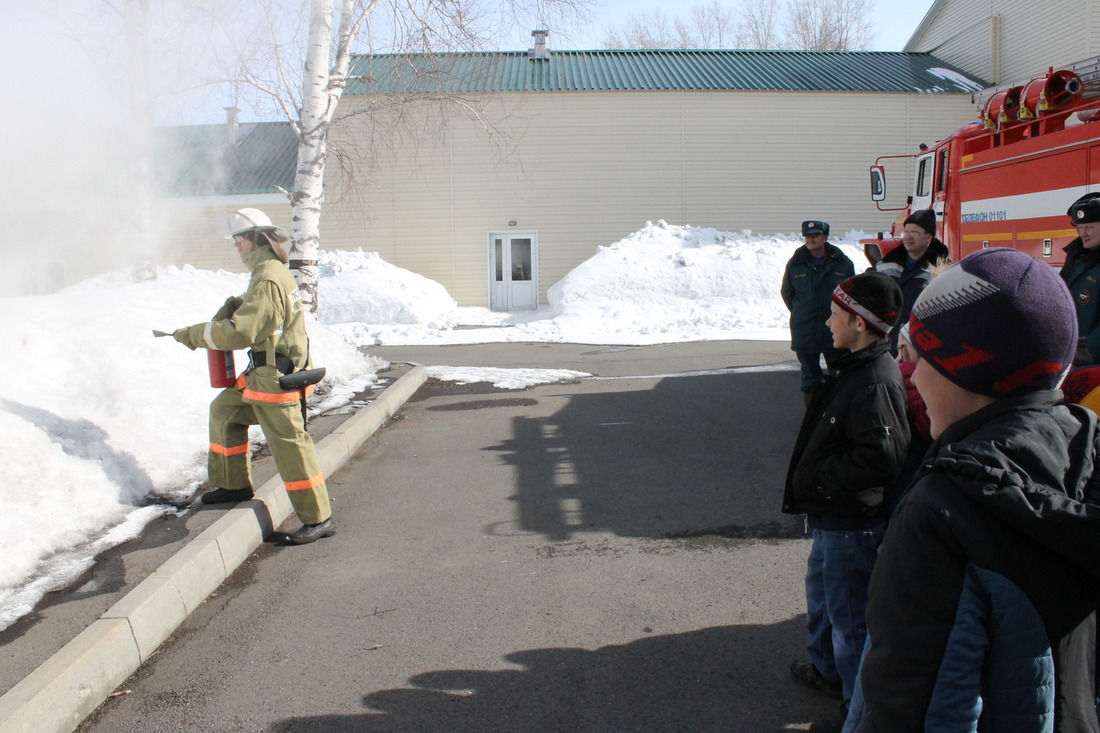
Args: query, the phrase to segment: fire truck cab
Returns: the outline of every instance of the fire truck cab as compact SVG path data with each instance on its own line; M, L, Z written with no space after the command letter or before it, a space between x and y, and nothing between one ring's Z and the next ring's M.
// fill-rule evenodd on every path
M986 90L977 97L982 119L963 126L949 137L910 155L881 155L871 168L871 197L880 211L900 211L887 234L860 241L872 264L900 244L901 225L911 212L927 208L936 212L938 236L948 248L953 262L978 249L1001 246L1017 248L1058 267L1064 262L1063 248L1077 236L1065 213L1071 203L1085 193L1100 190L1100 125L1091 124L1100 118L1100 57L1020 84ZM903 159L914 161L913 185L905 206L889 208L882 205L887 196L886 168L890 161Z

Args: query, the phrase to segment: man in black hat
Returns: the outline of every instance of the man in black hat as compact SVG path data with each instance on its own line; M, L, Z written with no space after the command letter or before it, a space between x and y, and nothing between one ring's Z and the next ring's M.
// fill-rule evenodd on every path
M823 354L828 365L840 351L832 346L832 335L825 323L829 317L832 292L839 283L854 274L854 266L850 259L836 246L828 242L829 224L819 220L803 221L801 228L805 244L797 249L786 265L781 288L782 297L790 312L791 349L796 352L801 368L801 388L808 406L813 390L823 376L820 360Z
M1100 354L1100 193L1088 193L1076 200L1067 212L1079 236L1065 247L1066 261L1060 272L1074 299L1080 336L1077 353L1074 358L1074 366L1092 364Z
M902 231L902 246L891 251L875 266L875 270L894 278L901 289L903 296L903 304L898 320L898 324L908 323L913 304L934 276L934 267L949 259L949 252L945 244L936 237L937 228L935 211L929 209L916 210L904 221ZM897 355L898 331L899 326L890 332L891 351Z

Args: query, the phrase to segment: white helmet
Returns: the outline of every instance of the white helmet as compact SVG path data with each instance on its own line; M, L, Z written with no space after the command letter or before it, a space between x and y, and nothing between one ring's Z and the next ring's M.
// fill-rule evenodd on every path
M290 235L286 230L273 225L269 217L259 209L251 208L246 208L230 213L226 218L226 224L230 232L225 238L231 239L240 234L251 230L261 231L267 234L273 250L284 264L288 262L288 252L287 245L290 241Z

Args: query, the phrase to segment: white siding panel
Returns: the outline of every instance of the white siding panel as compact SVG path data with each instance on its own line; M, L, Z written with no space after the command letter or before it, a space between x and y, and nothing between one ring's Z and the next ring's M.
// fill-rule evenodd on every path
M907 47L912 51L921 51L932 54L946 62L984 79L995 81L990 48L992 28L989 2L975 2L971 0L947 0L920 37L914 37Z
M1097 31L1100 13L1100 0L991 0L980 2L972 0L947 0L919 37L910 40L909 50L928 52L996 85L1021 82L1040 75L1049 67L1063 67L1100 54Z
M1099 53L1088 48L1088 18L1091 9L1097 4L1096 0L1045 0L1041 3L1024 0L995 0L996 12L1001 16L1002 34L1002 80L1006 83L1025 80L1044 74L1049 67L1066 66Z

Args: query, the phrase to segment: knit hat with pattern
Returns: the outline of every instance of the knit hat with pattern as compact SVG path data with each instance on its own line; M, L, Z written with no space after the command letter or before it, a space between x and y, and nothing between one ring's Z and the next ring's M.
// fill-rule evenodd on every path
M832 300L845 310L863 318L869 328L880 336L884 336L890 331L897 321L903 298L901 290L894 278L879 272L871 271L845 279L837 286L832 295Z
M1075 351L1078 329L1073 299L1055 269L1022 252L1006 248L992 248L972 253L934 278L917 299L910 320L910 340L919 355L947 379L966 390L993 397L1007 397L1045 389L1057 389L1070 369Z

